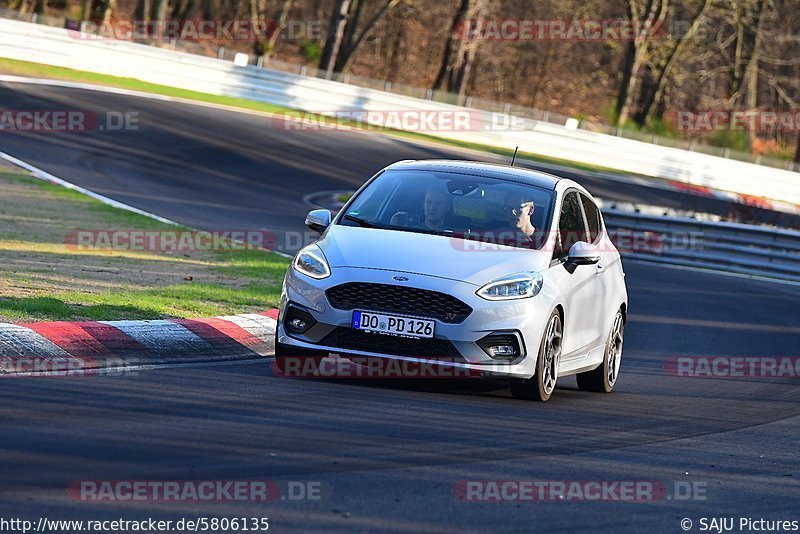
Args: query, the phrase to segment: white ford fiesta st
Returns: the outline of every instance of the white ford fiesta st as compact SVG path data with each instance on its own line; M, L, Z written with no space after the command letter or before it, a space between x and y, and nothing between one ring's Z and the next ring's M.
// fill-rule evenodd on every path
M575 181L521 168L472 162L434 160L397 162L370 178L334 217L328 209L309 212L305 224L322 234L319 241L298 251L284 280L276 336L275 357L279 369L291 358L391 359L467 370L481 375L510 377L513 396L548 401L560 376L577 375L577 385L584 390L610 393L618 379L627 311L627 295L620 255L607 234L601 213L591 195Z

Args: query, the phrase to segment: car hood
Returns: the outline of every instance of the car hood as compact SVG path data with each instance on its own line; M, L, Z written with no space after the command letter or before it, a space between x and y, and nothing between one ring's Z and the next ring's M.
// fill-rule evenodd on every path
M329 229L324 238L318 244L323 251L331 268L346 267L385 270L431 276L458 281L463 281L477 286L481 286L497 278L522 271L541 271L548 267L550 258L542 251L502 246L442 236L390 230L342 226L337 225Z

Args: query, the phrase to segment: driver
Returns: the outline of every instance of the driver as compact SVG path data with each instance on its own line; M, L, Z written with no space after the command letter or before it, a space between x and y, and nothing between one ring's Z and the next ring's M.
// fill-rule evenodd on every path
M448 217L452 215L452 202L449 194L443 191L431 189L427 191L424 198L423 207L423 227L432 230L440 230L444 228ZM397 212L391 217L390 224L396 226L408 226L408 212Z

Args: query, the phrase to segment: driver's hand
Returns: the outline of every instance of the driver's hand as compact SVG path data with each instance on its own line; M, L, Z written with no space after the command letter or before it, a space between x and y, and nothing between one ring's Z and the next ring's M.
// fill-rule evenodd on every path
M407 226L408 222L408 212L397 212L391 217L389 225L394 226Z

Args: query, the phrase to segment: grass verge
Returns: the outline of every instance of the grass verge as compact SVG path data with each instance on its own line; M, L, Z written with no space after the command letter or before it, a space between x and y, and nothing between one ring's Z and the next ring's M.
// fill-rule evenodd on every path
M0 321L148 319L209 316L262 311L273 307L278 303L282 279L290 261L274 253L257 250L192 250L176 252L166 250L148 251L101 247L75 247L68 237L77 230L173 232L190 230L160 223L146 217L108 206L81 194L28 176L8 166L1 166L0 174Z

